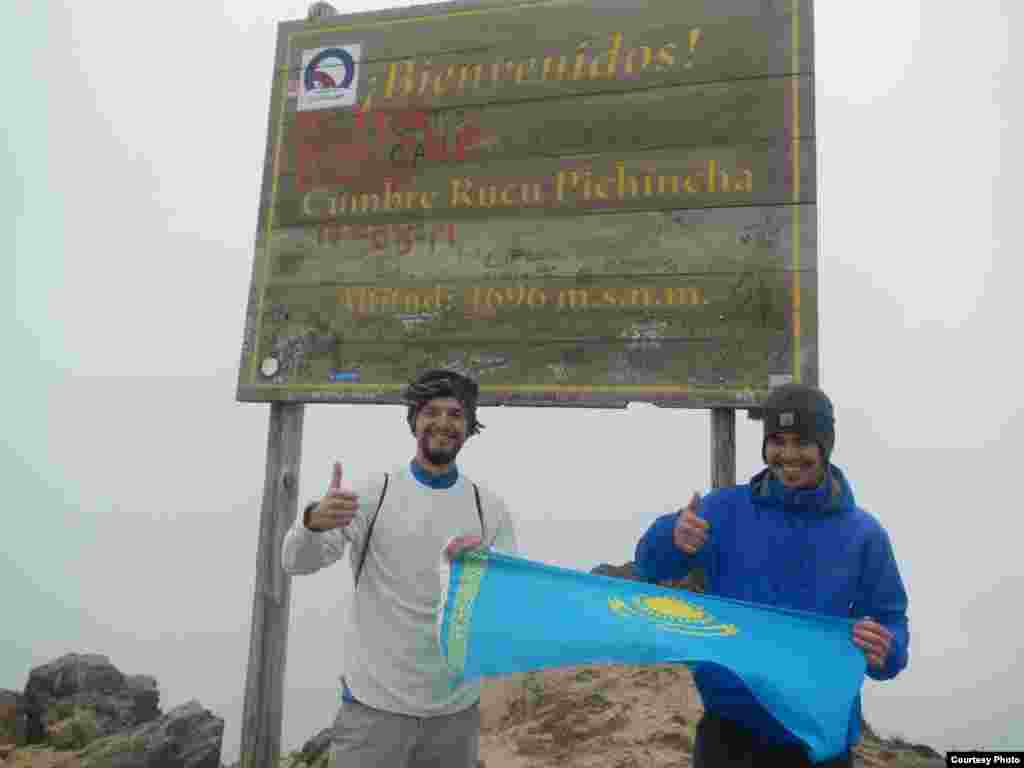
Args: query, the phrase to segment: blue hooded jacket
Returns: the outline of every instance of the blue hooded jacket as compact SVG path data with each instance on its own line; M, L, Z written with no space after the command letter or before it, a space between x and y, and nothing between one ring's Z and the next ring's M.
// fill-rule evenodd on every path
M767 468L743 485L713 491L701 500L697 515L710 523L707 545L691 557L674 546L673 532L679 513L660 516L638 542L634 564L641 578L651 582L683 578L692 567L703 567L707 594L739 600L842 617L871 617L894 634L889 656L883 670L867 666L867 674L876 681L894 678L908 663L907 597L887 533L876 518L856 506L851 488L840 469L831 463L825 480L815 489L786 489ZM693 676L706 710L746 726L766 744L789 744L797 742L753 697L737 677L719 665L697 665ZM849 746L857 743L862 722L859 696L849 728Z

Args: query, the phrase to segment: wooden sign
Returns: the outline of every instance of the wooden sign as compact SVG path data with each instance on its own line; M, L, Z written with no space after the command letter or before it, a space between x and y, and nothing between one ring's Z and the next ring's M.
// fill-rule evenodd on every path
M452 367L478 377L482 404L620 406L632 400L682 407L754 407L770 387L789 380L817 384L817 249L811 0L645 0L546 0L516 4L488 0L367 13L280 24L259 222L238 389L240 401L323 402L396 402L400 388L423 367Z

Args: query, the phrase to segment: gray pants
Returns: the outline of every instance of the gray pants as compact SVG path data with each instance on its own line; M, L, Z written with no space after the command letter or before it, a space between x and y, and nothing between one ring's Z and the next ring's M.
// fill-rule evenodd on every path
M479 703L452 715L420 718L377 710L355 702L343 701L333 726L329 768L478 768L480 717Z

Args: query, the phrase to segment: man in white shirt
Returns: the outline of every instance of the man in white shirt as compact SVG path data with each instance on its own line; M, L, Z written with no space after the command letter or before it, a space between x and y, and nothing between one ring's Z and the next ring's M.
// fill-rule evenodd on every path
M478 387L472 379L452 371L432 369L411 382L403 394L408 405L407 420L418 445L413 461L378 477L357 492L341 489L341 464L335 463L330 489L323 498L308 505L284 538L282 568L289 574L310 574L341 559L348 545L355 587L343 640L343 701L332 728L331 766L338 768L478 768L480 682L452 686L434 632L441 597L439 565L442 550L452 559L470 547L489 546L514 554L517 550L513 521L502 499L460 473L454 461L465 441L483 428L476 418Z

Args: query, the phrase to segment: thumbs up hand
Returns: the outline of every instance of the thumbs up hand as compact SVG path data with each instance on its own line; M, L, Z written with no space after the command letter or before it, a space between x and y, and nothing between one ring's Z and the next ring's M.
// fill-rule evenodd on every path
M315 531L323 531L339 528L344 528L350 524L358 510L358 495L344 484L342 478L342 467L340 462L335 462L329 487L326 494L310 512L306 521L306 527Z
M689 505L680 512L673 534L674 542L677 548L688 555L693 555L700 551L706 543L710 532L710 524L697 515L700 503L700 496L695 492Z

